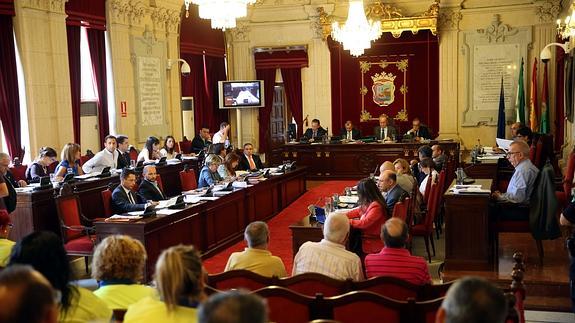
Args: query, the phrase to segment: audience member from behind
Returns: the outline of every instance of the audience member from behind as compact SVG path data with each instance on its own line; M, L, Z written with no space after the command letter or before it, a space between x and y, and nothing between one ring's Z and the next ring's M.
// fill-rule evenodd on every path
M200 130L199 134L194 137L192 141L192 152L197 154L205 150L208 146L212 144L210 135L209 131L209 127L204 125Z
M358 140L361 138L361 134L359 130L355 128L352 121L348 119L345 123L344 128L341 129L340 134L340 139L343 140L349 141Z
M229 258L226 267L224 271L243 269L251 271L263 276L270 277L274 276L281 277L287 276L285 266L280 258L271 254L268 250L268 246L270 239L268 226L265 222L257 221L249 224L245 229L244 236L248 246L244 251L232 253Z
M140 152L137 158L137 162L143 161L144 162L148 162L156 160L158 160L162 157L160 156L159 147L160 143L159 139L153 136L151 136L147 138L144 148L140 151Z
M358 200L358 207L346 213L350 223L351 227L361 230L361 247L359 247L359 236L350 237L350 249L358 254L366 254L379 252L383 246L380 238L379 238L381 226L390 215L386 210L386 202L376 184L372 179L366 178L360 181L357 186Z
M104 143L105 148L99 152L90 159L83 164L82 168L85 173L100 172L105 168L109 167L113 169L117 168L117 165L119 154L117 150L117 144L116 137L111 135L106 136Z
M262 161L258 155L253 154L254 148L251 143L244 144L243 154L241 155L241 159L238 168L239 170L256 171L264 168Z
M197 322L197 308L206 298L203 292L204 286L204 273L200 253L192 246L177 245L163 251L157 261L155 269L155 279L160 298L147 297L128 307L123 323L152 323L161 322L166 323Z
M366 255L365 264L367 278L381 276L394 277L411 283L417 285L422 285L431 283L431 279L426 261L422 257L412 256L406 248L406 242L408 238L408 228L405 222L398 218L389 218L381 228L381 238L384 243L385 247L378 253Z
M466 277L457 281L450 287L436 316L436 323L504 323L507 315L507 301L502 291L491 283L481 278L471 277Z
M165 200L166 196L165 195L159 186L157 179L158 177L157 171L155 165L146 165L143 169L142 176L144 177L139 186L138 191L138 195L141 196L144 202Z
M15 245L10 258L9 266L17 264L25 264L30 265L44 276L51 284L53 288L61 292L61 300L59 310L59 322L72 322L109 321L113 313L104 302L97 297L89 290L71 284L72 279L70 264L65 250L61 240L57 235L51 232L43 231L39 231L30 234L24 238Z
M438 173L435 169L435 164L431 158L423 158L420 163L421 171L422 174L425 174L425 176L421 182L420 187L419 185L419 190L422 196L425 196L428 183L431 179L432 183L435 183Z
M114 212L121 214L134 211L144 211L149 205L156 205L159 203L154 201L146 202L142 202L141 199L133 190L136 184L136 177L135 172L127 168L124 168L120 176L120 184L114 190L112 194L112 205Z
M217 170L219 175L224 179L222 180L233 180L236 176L236 169L238 166L240 161L240 157L235 153L231 153L226 155L224 163L219 165Z
M26 179L29 183L33 183L40 182L40 178L43 177L48 176L48 166L57 161L57 152L53 149L49 147L42 147L38 155L34 161L28 166L25 173Z
M117 144L118 158L117 165L117 169L122 169L126 167L130 167L131 165L129 138L127 136L123 135L118 135L116 138Z
M0 322L5 323L54 323L58 322L57 292L53 289L48 280L30 266L15 265L0 272L0 302L2 305L0 308Z
M386 193L385 198L387 215L392 217L394 207L396 203L400 201L409 196L409 193L402 189L397 183L397 176L395 171L387 170L379 176L379 181L380 185L379 186L382 191Z
M531 129L528 127L523 127L518 129L514 138L515 141L523 141L529 145L530 146L532 142L533 137L533 133Z
M257 295L235 290L225 292L217 293L211 296L205 303L200 306L198 316L198 323L265 323L269 321L265 301Z
M10 231L12 227L11 220L7 211L5 210L0 210L0 268L6 267L8 263L9 257L15 242L8 239Z
M107 237L99 243L94 252L92 263L92 277L98 281L99 288L93 293L107 304L110 309L127 309L129 305L133 304L146 297L152 297L156 296L156 291L151 287L140 284L141 280L143 279L144 267L146 263L146 251L141 242L128 236L122 235L113 235Z
M413 187L416 183L416 178L412 175L410 165L405 159L399 158L394 161L394 168L396 172L397 183L402 189L411 194Z
M214 185L218 182L222 180L222 177L219 175L217 170L221 163L221 160L219 156L213 154L209 154L205 159L205 163L202 169L201 169L198 181L198 188L207 187Z
M432 151L432 158L435 164L435 169L439 172L442 170L447 159L443 149L441 146L436 144L431 147Z
M164 144L164 145L160 151L160 155L161 157L165 157L168 159L174 159L177 153L175 149L176 142L173 136L169 135L165 137Z
M364 277L360 257L354 253L346 250L345 245L349 234L350 226L348 218L342 213L335 213L328 216L323 227L323 234L324 238L319 242L305 242L300 248L294 259L292 275L309 272L316 272L340 280L351 279L357 281L363 280Z
M67 143L63 148L61 152L61 160L56 168L55 175L58 178L62 178L68 173L68 169L71 169L71 172L76 176L83 175L84 173L82 167L80 167L81 149L79 144L73 143Z

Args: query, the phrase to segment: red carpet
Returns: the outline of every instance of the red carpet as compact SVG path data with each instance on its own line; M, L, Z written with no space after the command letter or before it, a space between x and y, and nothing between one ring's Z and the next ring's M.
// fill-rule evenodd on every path
M357 181L333 181L327 182L308 191L273 218L268 223L270 231L270 242L269 249L273 255L278 256L282 259L289 275L291 273L293 260L292 247L292 238L289 225L298 221L308 214L308 205L318 203L319 200L334 193L339 193L343 192L345 187L357 185ZM210 258L204 261L204 265L207 271L211 274L219 273L224 270L229 256L232 252L241 251L246 247L245 241L241 241ZM324 204L322 200L319 204Z

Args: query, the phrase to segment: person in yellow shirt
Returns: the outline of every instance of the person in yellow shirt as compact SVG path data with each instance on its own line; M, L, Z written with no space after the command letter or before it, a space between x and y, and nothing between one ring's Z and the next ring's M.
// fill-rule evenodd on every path
M154 288L139 283L143 278L143 273L147 255L144 247L141 242L128 236L120 235L115 235L105 238L96 248L92 263L92 277L98 281L99 288L93 293L104 301L110 309L127 309L128 306L146 297L152 297L156 296L156 292Z
M9 261L9 267L16 264L21 264L30 265L39 272L50 282L54 289L59 290L61 294L61 300L59 310L59 323L97 322L109 322L112 316L112 310L101 300L89 290L71 284L71 270L69 261L62 242L55 233L46 231L37 231L26 236L15 245Z
M204 270L199 252L192 246L178 245L164 250L158 259L155 270L155 278L160 298L147 297L134 304L129 306L124 318L124 323L154 323L158 322L167 323L197 323L197 309L201 302L205 301L206 297L203 292L204 286Z
M12 224L9 215L7 211L2 209L0 212L0 267L7 267L8 261L10 254L15 242L8 239L8 238Z
M270 239L268 226L265 222L257 221L249 224L246 228L244 233L244 237L249 247L241 252L235 252L230 255L226 266L225 271L240 269L248 270L263 276L270 277L274 276L281 277L287 276L285 266L280 258L271 254L268 250L268 246Z

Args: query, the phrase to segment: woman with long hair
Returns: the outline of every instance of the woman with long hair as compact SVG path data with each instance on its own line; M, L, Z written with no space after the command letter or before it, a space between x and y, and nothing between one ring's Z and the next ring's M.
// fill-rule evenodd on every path
M57 161L57 152L53 148L47 147L42 147L38 155L34 161L27 168L25 173L26 179L28 183L32 183L39 182L41 177L44 177L48 175L48 166Z
M16 264L30 265L44 276L51 284L54 289L58 290L61 294L59 322L86 322L97 321L108 322L112 316L112 310L101 300L89 290L81 287L78 287L71 283L72 279L70 264L62 242L56 234L46 231L37 231L26 236L14 246L9 262L9 266Z
M232 153L226 155L224 163L219 166L218 167L218 172L221 177L225 180L236 177L236 169L239 164L240 158L238 155L232 152Z
M203 292L204 286L204 270L199 252L193 246L177 245L163 251L158 259L155 269L155 279L160 298L159 300L151 297L145 298L129 307L124 318L124 323L168 322L197 322L197 309L201 302L205 301L206 297Z
M140 151L140 152L137 159L137 162L143 161L146 162L160 159L161 158L160 154L159 149L160 142L159 139L153 136L151 136L147 138L144 148Z
M160 151L160 155L163 157L167 157L167 159L174 159L177 153L175 150L176 142L174 137L170 135L167 135L164 141L164 145Z
M383 247L383 243L380 237L381 227L390 216L386 210L386 202L381 193L374 180L366 178L360 181L357 186L358 198L358 208L350 211L346 214L350 221L350 225L354 228L361 230L361 248L357 247L353 250L357 252L361 251L365 254L380 252Z
M61 154L61 160L56 168L55 175L56 177L61 178L65 176L68 171L68 169L72 169L73 174L77 176L85 174L80 166L81 150L80 145L73 143L67 143L63 148Z

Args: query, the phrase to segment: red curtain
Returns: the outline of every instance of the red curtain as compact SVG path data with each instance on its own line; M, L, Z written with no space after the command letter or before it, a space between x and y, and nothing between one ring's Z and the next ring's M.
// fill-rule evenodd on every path
M88 1L84 0L68 0L65 4L65 11L68 16L67 19L67 25L71 25L82 26L93 29L105 30L106 25L106 21L105 0L92 0Z
M267 152L268 146L268 140L270 137L269 126L270 128L270 117L273 105L274 93L275 80L276 70L275 68L269 68L265 69L256 69L256 76L258 80L264 80L264 88L263 90L265 98L264 107L259 108L259 152Z
M12 0L0 0L0 15L14 16L15 15L14 6L14 1Z
M12 157L17 157L22 158L24 151L22 148L21 139L20 108L17 75L15 50L13 34L13 25L12 16L0 15L0 118L4 131L9 152Z
M223 121L228 121L228 117L227 110L220 110L218 106L217 93L217 85L219 81L226 79L224 58L182 53L182 58L187 61L191 68L190 75L181 77L182 92L182 96L190 96L194 97L194 109L195 129L198 130L203 126L208 126L211 132L219 131L219 124Z
M104 139L109 133L109 125L107 100L107 92L106 56L105 39L105 33L103 30L93 29L87 29L87 33L94 76L98 93L98 110L99 132L101 149L102 147L103 149Z
M302 91L301 72L301 68L281 68L282 77L284 84L287 101L289 107L293 117L295 119L297 126L297 138L301 137L303 134L303 108Z
M81 74L80 41L80 26L67 25L67 37L70 81L71 98L72 112L74 142L80 144L81 133L80 130L80 116L81 94Z

